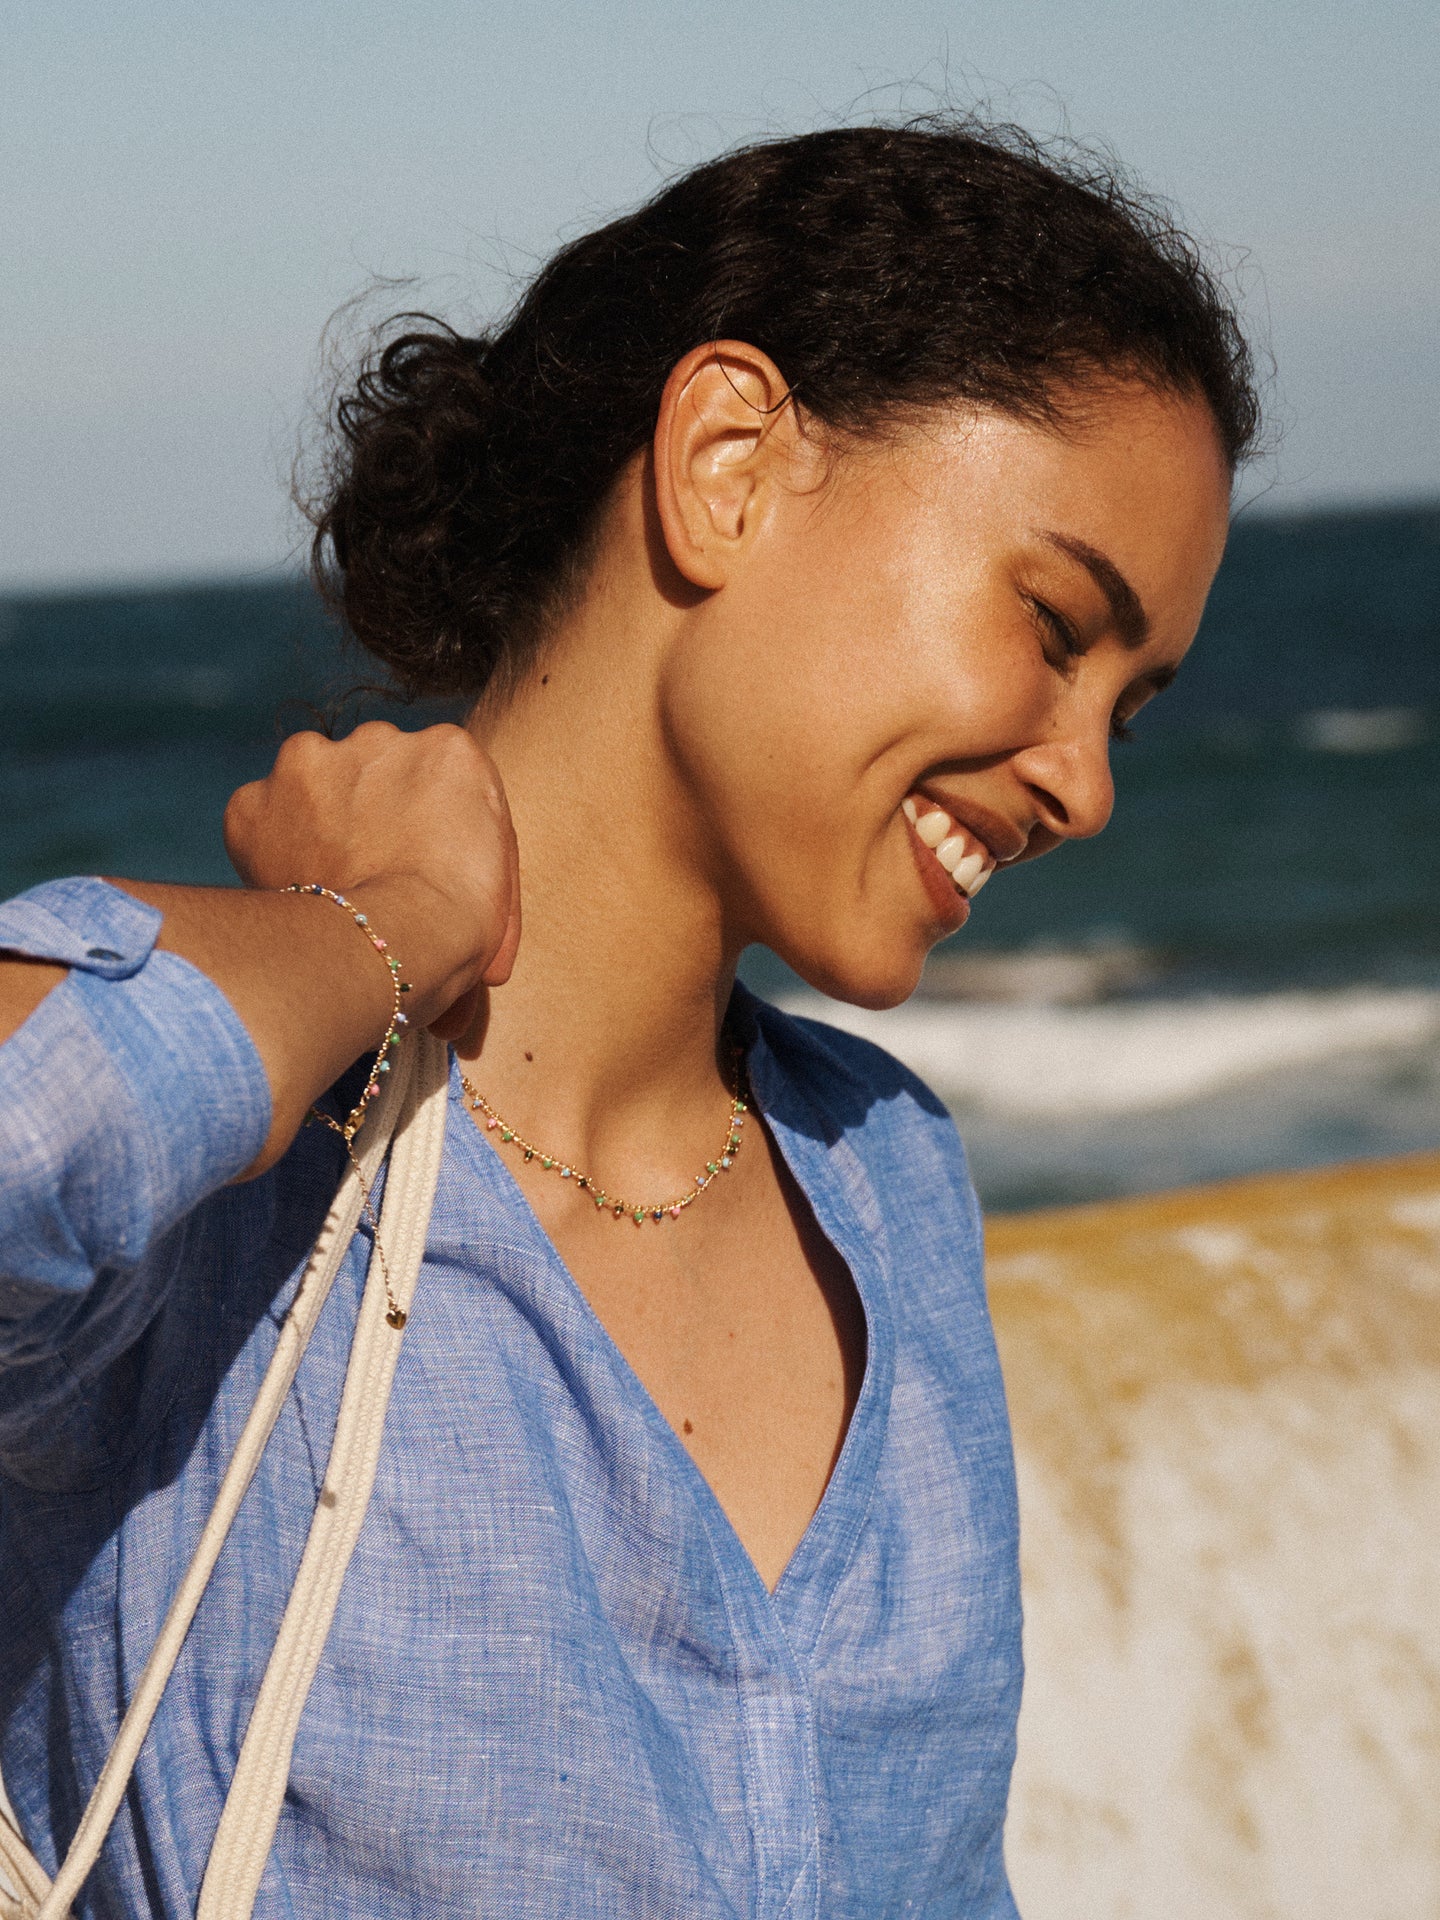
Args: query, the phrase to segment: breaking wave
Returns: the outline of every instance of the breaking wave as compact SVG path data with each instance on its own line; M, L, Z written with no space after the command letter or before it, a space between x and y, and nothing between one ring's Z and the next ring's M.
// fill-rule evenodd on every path
M879 1044L917 1073L956 1111L1052 1119L1101 1117L1169 1108L1287 1069L1318 1066L1348 1055L1421 1049L1440 1038L1440 992L1362 987L1326 992L1286 991L1252 995L1116 1002L1084 1006L1061 1004L949 1004L916 1000L884 1013L859 1009L809 993L786 996L786 1010L822 1020Z

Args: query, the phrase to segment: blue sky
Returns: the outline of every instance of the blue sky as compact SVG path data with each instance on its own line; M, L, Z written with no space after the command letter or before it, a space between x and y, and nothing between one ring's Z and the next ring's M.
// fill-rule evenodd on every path
M880 109L982 100L1033 127L1105 140L1233 263L1249 313L1277 360L1280 451L1251 481L1269 507L1440 494L1440 24L1432 0L1291 0L932 4L924 0L726 0L577 4L252 0L245 7L17 0L0 49L0 302L8 375L0 386L0 587L260 572L296 549L284 478L318 375L317 342L331 312L376 274L415 279L395 300L481 318L556 241L633 202L671 171L750 134L810 127Z

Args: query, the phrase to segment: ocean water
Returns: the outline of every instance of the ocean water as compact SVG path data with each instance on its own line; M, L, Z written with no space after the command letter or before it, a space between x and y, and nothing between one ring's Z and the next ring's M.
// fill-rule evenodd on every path
M1117 816L1103 837L995 878L967 928L935 956L920 995L884 1016L824 1006L766 953L747 955L746 973L758 987L871 1034L922 1070L957 1112L987 1204L1006 1209L1127 1192L1274 1167L1440 1145L1440 505L1246 521L1237 526L1196 647L1177 685L1143 714L1135 743L1116 748ZM270 581L0 601L0 684L8 741L0 762L0 897L58 873L99 871L187 881L228 881L219 818L230 790L263 771L283 733L315 722L366 670L344 653L303 583ZM346 706L421 725L441 709L396 711L371 701Z

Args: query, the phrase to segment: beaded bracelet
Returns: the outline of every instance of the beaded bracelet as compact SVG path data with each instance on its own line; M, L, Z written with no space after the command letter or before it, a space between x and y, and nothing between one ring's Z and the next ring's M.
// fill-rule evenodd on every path
M389 954L386 941L371 928L367 917L342 895L318 883L297 883L281 888L281 892L324 897L346 911L384 960L391 974L393 1004L386 1032L359 1100L343 1124L318 1108L311 1108L311 1117L338 1134L360 1182L364 1205L371 1224L387 1302L386 1322L397 1331L404 1329L408 1316L394 1296L387 1262L379 1239L379 1226L364 1175L353 1146L354 1138L364 1123L368 1104L379 1095L379 1076L390 1071L389 1053L401 1042L400 1029L409 1024L401 1008L401 996L411 991L410 984L401 980L401 963Z
M410 984L400 980L401 963L388 953L387 942L370 927L367 916L337 892L317 883L298 883L284 887L279 891L324 897L346 911L384 960L390 971L394 1000L387 1031L373 1063L360 1099L343 1125L325 1116L320 1116L350 1143L365 1121L367 1104L379 1094L379 1075L390 1071L389 1053L401 1040L400 1029L409 1023L401 1009L401 996L411 991Z

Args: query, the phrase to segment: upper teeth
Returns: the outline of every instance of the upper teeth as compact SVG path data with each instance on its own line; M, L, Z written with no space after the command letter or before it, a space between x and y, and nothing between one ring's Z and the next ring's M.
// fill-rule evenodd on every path
M903 810L921 841L934 852L941 865L949 872L958 890L970 897L979 891L994 871L994 862L989 853L955 824L944 810L936 808L923 812L912 795L903 802Z

